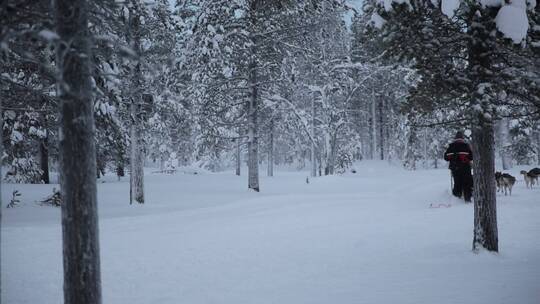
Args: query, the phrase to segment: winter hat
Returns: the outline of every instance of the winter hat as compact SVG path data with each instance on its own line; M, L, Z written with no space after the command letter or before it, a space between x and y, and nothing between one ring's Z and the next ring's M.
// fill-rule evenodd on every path
M462 131L458 131L455 136L455 139L464 139L464 135Z

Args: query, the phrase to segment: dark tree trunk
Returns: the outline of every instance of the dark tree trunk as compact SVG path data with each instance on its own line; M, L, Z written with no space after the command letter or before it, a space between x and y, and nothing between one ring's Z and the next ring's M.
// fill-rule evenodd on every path
M101 304L100 258L99 252L98 223L95 174L96 170L95 145L94 137L95 133L90 63L90 55L87 2L83 0L55 0L57 32L62 42L57 49L57 64L59 71L58 93L61 103L61 126L59 146L60 152L62 204L63 255L64 275L64 304Z
M337 131L338 133L337 129L334 134L331 135L330 143L329 150L330 148L328 160L326 166L327 169L325 171L326 175L333 175L335 172L335 168L337 149Z
M104 162L103 161L100 157L99 149L96 145L96 178L98 179L102 177L100 176L104 176L105 166Z
M2 199L2 190L1 192L2 186L3 175L2 170L2 163L0 160L0 302L1 304L2 294L1 276L2 272L1 265L2 258L1 253L2 239L1 241L2 229L2 210L4 207ZM0 131L0 156L3 155L4 151L3 140L3 133L4 132ZM3 126L3 117L2 102L0 102L0 126Z
M49 168L49 162L48 164L49 155L48 150L49 152L48 143L48 131L46 131L46 134L40 144L40 165L42 172L42 174L41 179L43 183L48 184L50 183Z
M494 133L493 127L490 122L482 122L473 128L472 139L473 139L474 171L474 227L473 250L484 248L490 251L498 251L498 237L496 207L495 170Z
M498 252L498 235L496 209L495 164L495 138L492 105L493 101L490 87L485 85L490 83L492 72L491 50L493 38L490 33L495 30L494 18L497 13L497 9L487 7L482 9L477 3L478 7L472 9L469 21L471 25L470 30L471 37L468 51L469 55L470 75L474 85L471 89L471 101L473 114L472 121L472 131L474 166L474 219L473 250L477 251L482 248L491 251Z
M313 98L311 101L311 126L310 134L311 132L310 149L311 171L311 176L316 178L317 174L317 168L316 151L315 138L315 134L316 112L315 101Z
M536 143L537 147L536 151L537 155L537 163L540 167L540 124L537 124L538 131L537 129L536 134Z
M372 91L372 98L370 110L370 122L371 134L370 138L371 142L370 153L370 159L374 160L376 158L377 136L377 129L376 122L377 124L376 111L376 96L373 90Z
M238 127L238 137L236 141L236 170L235 174L238 176L242 175L241 174L241 129L242 128Z
M274 120L271 120L270 124L270 128L268 156L268 167L267 174L269 177L273 177L274 155Z
M383 101L382 97L378 105L379 107L379 124L380 152L380 159L383 160L385 159L385 148L384 150L385 144L384 123L384 99Z
M142 74L140 57L134 68L133 88L135 91L130 108L131 120L132 122L130 136L131 143L130 166L130 205L134 201L140 204L144 204L144 151L143 140L140 134L143 132L142 125L142 107L143 103L142 84ZM130 22L133 44L133 49L141 56L141 38L139 8L135 7L130 13Z
M259 183L259 174L258 169L259 165L258 160L258 133L257 129L258 119L258 94L256 70L257 67L254 61L250 66L250 82L252 89L248 110L248 188L260 192Z
M250 97L248 104L248 184L248 188L258 192L260 191L259 182L258 142L258 115L259 101L258 80L257 71L258 67L256 59L258 44L256 36L252 34L251 40L253 44L251 48L251 57L249 67L249 77L248 82L251 88ZM259 0L252 0L250 4L249 12L251 27L255 29L258 22L258 15Z
M241 154L240 139L238 139L238 141L236 145L236 167L235 174L238 176L242 175L241 174Z

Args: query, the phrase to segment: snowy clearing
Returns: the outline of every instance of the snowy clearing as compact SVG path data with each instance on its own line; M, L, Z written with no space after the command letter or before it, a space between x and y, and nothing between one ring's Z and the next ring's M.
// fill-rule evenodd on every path
M275 178L262 178L260 194L246 190L246 176L236 177L230 173L214 174L209 173L165 175L147 173L146 178L146 205L129 206L129 181L116 182L113 177L98 185L102 279L104 303L191 303L355 303L468 303L473 304L540 303L540 187L526 189L517 167L510 172L519 179L511 197L498 194L499 254L471 252L473 220L473 204L467 205L449 195L449 173L446 169L409 172L382 162L363 162L356 166L358 173L312 179L306 185L306 173L278 171ZM14 188L23 193L21 207L3 210L2 245L2 303L62 304L62 266L60 209L36 206L35 201L50 194L54 185L23 185L3 184L3 202L8 203ZM430 204L451 203L451 208L429 208Z

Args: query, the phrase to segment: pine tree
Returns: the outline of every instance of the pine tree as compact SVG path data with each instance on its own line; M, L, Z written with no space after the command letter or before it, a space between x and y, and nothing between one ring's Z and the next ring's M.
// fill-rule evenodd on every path
M60 41L56 51L56 59L60 77L58 85L58 95L61 102L61 132L60 141L62 205L62 218L64 265L64 302L68 304L101 304L101 290L99 248L96 182L96 160L94 136L93 99L91 76L91 68L90 35L88 27L88 5L86 1L58 0L55 4L57 31Z

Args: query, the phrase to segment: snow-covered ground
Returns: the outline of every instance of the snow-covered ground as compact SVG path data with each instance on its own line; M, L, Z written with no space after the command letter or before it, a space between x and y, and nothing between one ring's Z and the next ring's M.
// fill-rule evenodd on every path
M278 303L348 303L475 304L540 303L540 188L527 190L517 169L510 171L519 179L512 196L498 195L498 211L500 254L471 253L473 214L473 207L451 197L449 174L446 169L409 172L382 162L363 162L357 165L358 173L312 179L307 185L305 172L277 172L275 177L261 179L262 192L258 194L247 191L246 178L228 174L180 174L172 175L150 174L146 176L147 204L128 206L128 180L117 182L112 176L98 186L103 294L105 304L221 303L241 304ZM62 271L60 209L38 206L34 202L52 193L53 185L3 185L3 202L8 201L14 188L23 193L21 207L3 210L2 245L2 303L62 304ZM442 203L451 204L451 208L428 208Z

